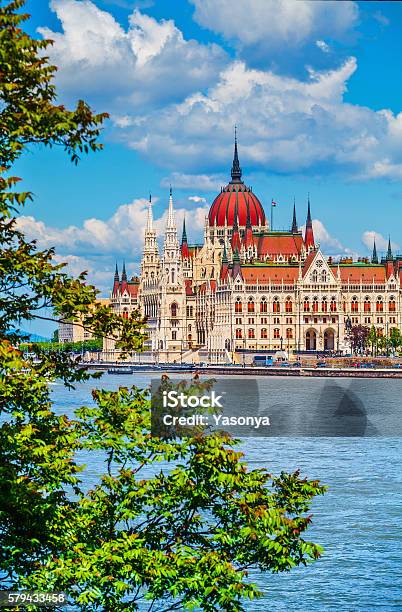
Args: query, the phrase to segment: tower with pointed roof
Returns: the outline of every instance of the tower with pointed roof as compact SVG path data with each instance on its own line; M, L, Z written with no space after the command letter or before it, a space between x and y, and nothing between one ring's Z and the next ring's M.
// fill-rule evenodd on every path
M293 217L292 222L291 231L293 234L298 233L298 227L296 215L296 209L295 200L294 198L293 211Z
M372 254L371 263L376 264L378 264L378 258L375 239L374 237L373 245L373 249Z
M312 222L310 204L310 198L308 195L308 206L306 223L305 234L305 245L307 252L315 248L315 244L314 237Z

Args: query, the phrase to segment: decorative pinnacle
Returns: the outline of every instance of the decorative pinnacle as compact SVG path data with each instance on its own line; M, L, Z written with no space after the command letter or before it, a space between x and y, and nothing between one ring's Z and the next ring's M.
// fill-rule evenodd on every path
M296 233L298 232L298 228L296 214L295 198L294 197L293 215L292 227L291 228L292 233Z
M237 139L237 127L235 124L235 133L234 150L234 154L231 172L232 183L236 183L241 182L242 173L240 165L238 156Z
M308 194L308 205L307 220L306 225L308 226L312 226L311 214L310 207L310 201L309 192Z
M127 281L127 277L125 265L125 261L123 261L122 276L122 281Z
M393 257L392 253L391 244L390 236L389 235L388 248L386 258L387 261L393 261Z
M152 197L150 193L149 198L148 208L147 215L147 222L146 231L152 231L153 227L153 222L152 203Z
M228 262L226 247L226 245L224 242L224 248L222 258L222 264L227 264Z
M372 263L377 264L378 264L378 258L375 239L374 237L373 247L372 258Z
M115 281L119 281L119 276L117 263L116 261L115 272L114 279Z
M182 246L183 244L187 243L186 225L185 215L183 218L182 241L181 242Z

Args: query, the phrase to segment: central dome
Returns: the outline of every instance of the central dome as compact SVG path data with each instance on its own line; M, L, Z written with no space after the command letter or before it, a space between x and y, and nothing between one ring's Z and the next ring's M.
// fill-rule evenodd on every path
M233 227L236 218L239 227L245 227L248 219L252 227L265 226L266 220L264 210L259 200L252 191L251 188L247 187L241 179L242 174L238 158L237 143L237 139L235 138L234 158L231 173L232 179L228 185L222 189L221 193L216 197L209 211L209 226L226 226Z

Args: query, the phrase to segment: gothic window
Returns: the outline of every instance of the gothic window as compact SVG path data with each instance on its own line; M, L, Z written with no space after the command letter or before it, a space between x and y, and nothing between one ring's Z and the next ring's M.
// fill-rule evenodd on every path
M238 328L236 330L236 339L242 339L242 329Z
M248 338L250 339L254 339L255 337L255 332L254 328L250 328L248 331Z
M267 328L262 328L261 331L261 338L263 339L267 339L268 335L267 332Z
M172 331L172 340L176 340L177 338L177 331Z
M277 297L275 297L273 301L273 312L275 313L279 313L280 311L280 307L279 298Z
M376 304L376 312L383 312L383 300L381 296L378 296Z
M178 308L177 303L172 303L170 309L171 307L171 316L174 318L178 317L177 316Z
M236 299L235 306L235 313L242 313L242 303L240 298L239 297Z
M310 310L310 303L308 298L306 297L304 300L304 312L309 312Z
M287 313L291 313L293 308L292 306L292 302L290 297L287 297L286 299L285 306L285 310Z
M293 329L291 328L287 328L286 331L286 338L288 339L292 339L293 337Z
M330 307L331 312L336 312L337 308L336 299L333 295L331 298Z
M318 297L315 296L313 299L313 311L314 313L318 312Z
M359 308L358 307L358 300L356 296L353 296L352 299L351 305L351 309L352 313L354 313L358 312Z
M260 303L260 312L263 313L267 313L267 302L265 297L263 297Z
M123 318L128 319L128 313L127 309L124 309L123 314Z
M370 313L371 311L371 304L369 296L366 296L364 302L364 312L366 313Z
M395 298L392 295L389 300L389 312L395 312L396 308Z
M174 284L175 282L175 272L173 269L171 272L171 283Z
M280 329L278 328L274 328L273 332L273 336L275 339L279 339L280 337Z
M252 298L249 298L248 305L248 313L254 313L255 309L254 308L254 302Z
M327 273L324 269L321 273L321 281L322 283L326 283L327 281Z
M315 270L312 272L311 279L313 283L317 283L318 279L318 274L317 270Z

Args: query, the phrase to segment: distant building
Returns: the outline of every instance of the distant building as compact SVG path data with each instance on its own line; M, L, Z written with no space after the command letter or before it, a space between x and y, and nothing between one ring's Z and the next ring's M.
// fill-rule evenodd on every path
M402 259L392 255L390 242L386 256L379 263L375 243L371 259L333 261L324 255L315 241L309 199L304 236L298 226L295 205L289 231L277 231L270 228L261 202L242 179L236 139L231 179L214 200L205 221L203 244L189 244L185 221L180 244L175 219L172 191L170 192L163 250L159 252L153 220L151 199L148 209L140 277L128 281L125 266L120 280L117 266L110 300L112 308L122 316L129 316L130 312L138 309L148 319L149 335L149 348L160 361L237 360L239 353L283 350L317 352L350 350L347 335L348 326L359 324L376 327L378 333L389 333L394 326L401 329L402 315L401 297ZM103 346L110 356L118 356L113 341L106 340Z
M89 330L84 328L83 323L83 317L81 316L74 321L60 322L58 326L58 341L61 343L68 343L72 342L75 343L82 342L93 339L93 335ZM95 302L104 305L108 305L110 302L109 298L99 298Z

